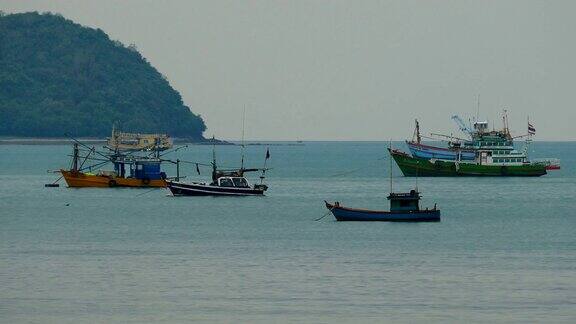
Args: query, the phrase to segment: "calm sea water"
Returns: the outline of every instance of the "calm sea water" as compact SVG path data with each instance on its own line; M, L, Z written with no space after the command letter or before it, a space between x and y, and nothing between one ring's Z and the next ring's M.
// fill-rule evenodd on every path
M270 146L269 192L266 197L223 198L205 197L170 197L165 190L43 188L56 177L45 170L67 166L71 146L0 146L0 322L75 323L116 322L329 322L576 322L576 143L534 143L531 157L559 157L563 169L540 178L420 178L417 183L424 196L423 207L437 203L442 211L442 222L414 224L386 223L337 223L329 216L314 222L326 212L322 200L338 200L345 205L367 208L387 208L388 176L387 143L372 142L308 143L303 146ZM193 146L179 152L177 158L205 162L211 159L211 147ZM239 148L219 146L216 151L223 165L236 165L240 157ZM248 146L248 165L262 166L266 146ZM415 178L403 178L395 166L395 190L408 190L415 185ZM192 166L183 170L194 180L209 179L209 170L203 169L199 177Z

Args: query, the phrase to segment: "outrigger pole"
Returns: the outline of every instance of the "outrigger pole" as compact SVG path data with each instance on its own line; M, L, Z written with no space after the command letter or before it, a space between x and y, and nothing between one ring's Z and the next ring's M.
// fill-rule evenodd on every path
M160 158L167 154L176 152L180 150L181 149L186 148L189 146L187 145L184 145L177 147L166 151L161 154L159 154L157 158ZM150 157L150 154L149 155Z
M98 163L95 165L101 165L110 162L110 158L96 151L94 147L90 147L82 143L71 136L67 133L63 134L74 142L73 149L73 153L72 157L73 157L71 168L74 172L78 172L83 170L83 166L90 156L91 153L97 153L105 158L104 162ZM79 152L79 145L80 145L88 149L89 151L80 165L78 165L78 161L80 157ZM63 174L53 182L45 185L45 187L59 187L58 181L59 181L63 178Z
M90 168L103 165L103 164L110 163L115 163L116 160L120 155L117 150L113 156L106 155L98 151L93 147L90 147L71 136L67 133L64 134L73 141L74 141L75 145L79 145L89 150L89 152L82 163L80 167L81 169L77 171L81 171L87 168L82 168L82 167L89 157L91 153L99 155L105 159L105 162L99 163L96 164L89 167Z
M450 135L447 135L435 133L430 133L430 135L435 136L444 137L452 140L453 139L459 140L462 141L466 141L468 140L464 139ZM433 139L435 138L431 138L429 139Z
M87 145L83 143L71 136L67 133L64 134L64 135L79 145L92 151L93 149L93 152L103 157L108 160L110 160L110 157L106 155L95 150Z

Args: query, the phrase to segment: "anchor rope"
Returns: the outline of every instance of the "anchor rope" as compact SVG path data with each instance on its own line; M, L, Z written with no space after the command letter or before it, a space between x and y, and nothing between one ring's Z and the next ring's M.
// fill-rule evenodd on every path
M318 221L329 215L336 206L334 205L333 207L329 208L329 211L327 212L321 217L317 219L314 220L317 221Z
M370 162L370 163L358 168L343 172L331 175L328 176L332 177L336 177L351 174L360 171L364 169L368 166L370 166L374 164L379 161L386 159L386 157L382 157L375 160Z
M157 188L153 188L145 192L141 193L140 193L133 197L138 197L151 192L159 189L163 189L158 187Z

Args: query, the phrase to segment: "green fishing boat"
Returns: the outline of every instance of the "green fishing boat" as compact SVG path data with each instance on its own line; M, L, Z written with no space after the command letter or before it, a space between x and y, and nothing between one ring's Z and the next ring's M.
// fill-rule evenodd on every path
M534 126L528 122L528 134L513 137L510 132L506 111L504 109L503 118L503 130L489 130L487 121L475 121L472 128L467 126L457 115L452 117L460 126L460 130L467 134L470 138L469 140L438 134L433 135L446 137L450 139L448 148L422 144L420 140L419 125L416 121L415 139L406 142L412 155L396 150L390 150L390 153L405 176L540 176L545 175L550 167L545 162L533 162L528 159L528 149L535 131ZM520 151L515 149L514 139L526 137L524 149Z
M415 157L401 151L388 149L391 155L405 176L411 176L430 177L434 176L443 177L468 176L541 176L547 174L545 164L539 163L530 163L521 158L501 158L489 155L490 151L479 151L479 161L455 161L428 159ZM514 163L509 161L513 159Z

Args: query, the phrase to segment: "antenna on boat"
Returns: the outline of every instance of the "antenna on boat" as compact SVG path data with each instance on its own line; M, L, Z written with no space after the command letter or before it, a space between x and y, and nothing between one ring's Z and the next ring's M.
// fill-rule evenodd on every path
M477 94L477 106L476 121L480 120L479 119L480 103L480 94Z
M246 108L245 103L243 108L242 127L242 133L241 152L241 170L245 169L244 168L245 147L244 137L245 135L245 122Z
M390 172L389 170L390 184L390 193L394 192L393 191L393 181L392 176L393 178L392 166L393 168L392 159L392 141L390 138L389 147L390 154L389 159L389 166Z
M217 169L216 161L215 144L215 137L213 134L212 141L213 146L212 155L212 165L213 171L212 175L213 179L214 179Z

